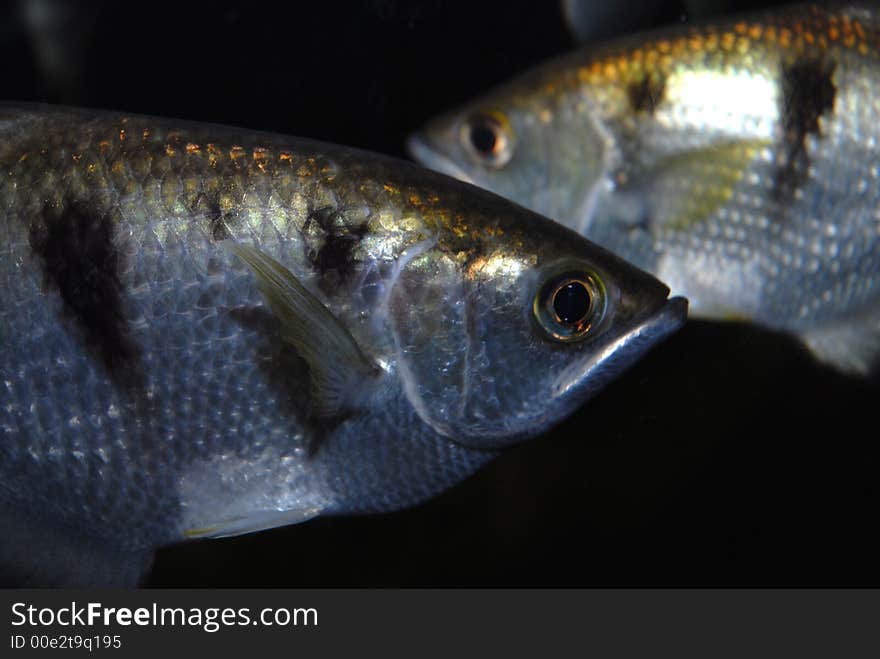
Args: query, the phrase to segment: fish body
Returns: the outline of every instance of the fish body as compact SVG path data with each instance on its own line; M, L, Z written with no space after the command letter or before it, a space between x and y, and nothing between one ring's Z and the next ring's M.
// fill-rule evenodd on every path
M663 284L553 222L479 189L389 158L306 140L178 121L36 106L4 106L0 112L0 493L3 504L0 561L42 583L126 583L137 577L155 547L188 538L232 535L301 521L316 515L388 511L421 502L464 478L506 447L533 436L567 415L629 363L683 322L686 308Z
M435 120L409 142L412 154L424 164L493 190L571 227L669 283L675 293L688 296L695 317L745 320L796 335L821 359L848 372L867 373L880 352L880 128L877 118L880 108L880 33L875 9L824 7L808 5L699 25L680 26L585 48L531 71L453 113Z

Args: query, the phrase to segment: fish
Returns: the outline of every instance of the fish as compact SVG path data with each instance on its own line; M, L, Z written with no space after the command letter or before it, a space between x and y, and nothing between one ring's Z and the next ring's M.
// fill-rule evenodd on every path
M409 139L408 150L417 162L493 191L563 223L668 283L674 293L689 298L691 318L747 322L797 338L819 362L846 374L865 377L876 369L880 345L880 125L879 15L872 7L827 7L811 4L653 31L583 48L544 64L431 121Z
M415 505L455 485L505 450L554 426L685 322L687 305L658 280L556 223L484 190L391 157L298 138L179 120L51 106L4 104L0 117L0 565L21 582L55 585L131 585L141 579L155 548L195 538L225 537L296 523L321 515L378 513Z

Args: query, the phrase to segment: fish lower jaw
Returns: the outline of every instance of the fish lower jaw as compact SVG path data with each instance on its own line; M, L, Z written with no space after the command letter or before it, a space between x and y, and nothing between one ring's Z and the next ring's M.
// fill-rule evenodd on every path
M688 300L682 297L672 297L666 301L658 311L598 351L583 363L573 365L557 379L556 394L562 399L569 399L575 405L580 405L633 364L644 354L683 326L687 320L688 310Z

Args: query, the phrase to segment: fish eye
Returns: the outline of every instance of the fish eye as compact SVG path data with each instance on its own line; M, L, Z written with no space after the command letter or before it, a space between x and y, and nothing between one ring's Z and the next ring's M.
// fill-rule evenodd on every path
M461 139L467 151L479 162L497 168L502 166L508 162L512 154L509 124L504 116L500 112L479 114L472 116L462 127Z
M582 272L568 272L551 277L543 284L535 298L533 306L533 313L542 329L554 340L562 342L572 342L582 339L601 322L605 312L605 292L600 280L595 274Z

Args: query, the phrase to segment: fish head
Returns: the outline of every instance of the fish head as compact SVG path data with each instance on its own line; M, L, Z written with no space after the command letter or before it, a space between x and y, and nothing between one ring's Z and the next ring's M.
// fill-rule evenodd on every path
M684 323L688 304L682 298L668 299L669 289L655 278L560 225L487 192L474 189L468 207L434 246L409 262L396 283L389 303L397 353L397 361L406 395L422 419L443 436L472 448L500 449L532 437L566 417L644 353ZM473 204L475 197L486 203Z
M433 119L407 140L407 148L411 156L425 166L492 191L540 213L575 228L590 213L605 180L609 156L613 151L609 134L598 121L598 113L591 111L589 101L581 95L568 93L552 77L527 75L476 100L459 109Z

